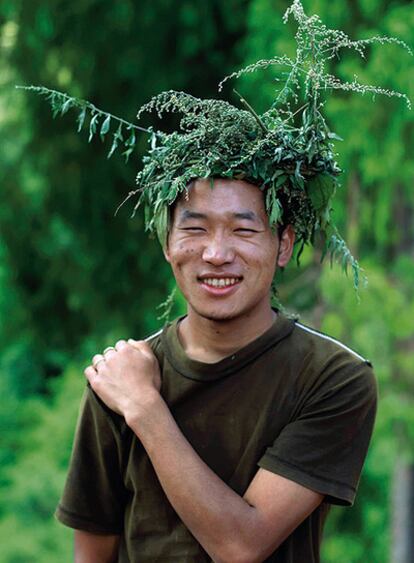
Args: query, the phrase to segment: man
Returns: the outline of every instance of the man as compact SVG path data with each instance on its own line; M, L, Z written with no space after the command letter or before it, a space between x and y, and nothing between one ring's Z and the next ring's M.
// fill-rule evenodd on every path
M89 137L113 135L109 156L119 147L127 158L135 146L135 133L148 133L150 144L136 179L137 189L130 192L145 209L145 228L158 236L178 284L188 304L187 313L145 341L122 340L95 357L85 371L88 383L82 406L67 483L56 515L61 521L75 529L75 562L243 562L318 563L323 526L330 504L352 505L372 432L377 404L377 386L370 362L332 338L284 316L279 309L272 309L270 298L275 271L288 263L295 244L298 260L304 247L325 240L324 254L340 260L343 270L352 269L354 286L357 290L362 270L335 226L332 207L340 172L332 140L339 137L330 130L323 115L327 90L379 93L406 99L406 95L375 86L344 82L327 72L341 48L350 48L363 55L369 44L394 42L409 48L398 39L378 37L355 41L341 31L329 29L317 15L307 16L300 0L294 0L285 14L285 23L291 15L298 25L296 57L276 56L253 63L223 80L275 65L278 88L272 105L261 115L241 96L241 108L221 99L200 99L184 92L163 91L139 109L138 119L143 112L180 113L179 129L170 133L145 129L96 108L94 104L42 87L30 87L49 98L55 115L77 107L79 129L89 112Z
M271 228L262 190L243 180L216 178L212 187L209 180L195 180L174 205L164 252L188 305L187 314L145 341L123 340L96 357L84 373L89 381L77 430L70 470L57 518L75 529L75 562L177 562L184 563L210 561L235 563L268 561L298 563L318 561L323 524L330 504L352 505L372 431L376 411L377 389L370 363L340 343L271 309L270 294L275 270L288 264L296 236L291 224L278 231Z

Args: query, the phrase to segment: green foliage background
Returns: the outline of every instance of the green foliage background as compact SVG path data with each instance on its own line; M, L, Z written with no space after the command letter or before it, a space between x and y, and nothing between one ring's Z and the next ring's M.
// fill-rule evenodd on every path
M173 284L157 242L146 237L141 214L130 220L130 207L113 216L115 208L134 185L137 158L126 165L120 156L106 161L107 149L77 134L71 114L54 123L48 106L42 100L15 90L13 84L44 84L90 100L112 113L133 121L137 108L160 90L179 89L200 97L217 97L217 83L227 74L257 59L292 51L291 32L280 20L290 0L169 1L47 0L0 0L0 185L2 201L0 208L0 525L1 560L8 563L69 561L72 534L51 518L65 475L83 381L82 371L92 354L121 337L141 337L160 327L156 309ZM393 469L398 458L410 458L414 440L414 328L414 251L413 132L414 116L400 100L333 94L325 105L332 129L346 140L337 146L344 175L335 210L335 220L370 279L358 305L351 284L336 267L320 266L318 253L306 253L299 271L292 265L283 275L279 291L283 302L308 322L342 340L373 361L380 385L380 404L375 434L353 508L334 508L328 521L323 552L324 563L387 562L391 529L390 503ZM380 34L395 35L414 46L414 5L403 0L315 0L304 2L305 9L318 12L328 26L341 28L357 39ZM370 49L365 63L350 55L335 61L335 70L341 78L351 80L356 72L361 80L408 93L414 100L413 61L393 45ZM236 88L260 112L270 103L274 90L271 70L241 79ZM176 302L176 311L183 309L183 302ZM142 151L147 139L140 138Z

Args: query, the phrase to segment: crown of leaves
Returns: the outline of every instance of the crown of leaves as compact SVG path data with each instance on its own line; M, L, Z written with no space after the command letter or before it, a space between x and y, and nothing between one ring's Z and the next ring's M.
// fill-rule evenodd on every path
M295 230L299 257L306 244L314 244L316 231L320 232L325 240L324 256L329 252L331 260L340 259L344 271L352 270L354 287L358 289L361 268L335 227L331 214L332 199L339 184L338 177L341 171L337 165L333 142L340 138L329 129L322 112L324 104L323 96L327 90L339 90L392 96L404 99L410 109L410 101L405 94L358 82L357 77L351 82L344 82L327 71L330 61L336 57L341 49L352 49L364 58L367 48L374 43L396 43L412 53L406 43L393 37L375 37L355 41L343 32L327 28L317 15L307 16L300 1L295 0L283 16L285 24L291 15L297 23L296 44L296 57L278 56L252 64L225 78L219 85L220 92L228 80L271 66L276 66L276 97L270 108L260 116L239 93L241 108L219 99L200 99L183 92L168 91L155 96L138 111L138 120L146 112L156 112L160 118L167 112L182 114L178 130L170 133L144 128L99 109L91 103L45 87L30 86L25 88L46 96L51 103L54 116L65 114L71 108L78 108L78 132L89 122L89 141L98 134L103 138L112 133L112 141L108 157L121 148L127 161L136 146L136 134L143 132L148 133L150 147L143 159L143 166L136 176L137 188L129 192L122 204L130 198L136 198L133 215L142 204L145 208L145 223L148 230L156 233L164 245L168 229L169 209L180 195L186 192L191 181L198 178L223 178L242 179L257 185L263 192L270 225L292 224Z

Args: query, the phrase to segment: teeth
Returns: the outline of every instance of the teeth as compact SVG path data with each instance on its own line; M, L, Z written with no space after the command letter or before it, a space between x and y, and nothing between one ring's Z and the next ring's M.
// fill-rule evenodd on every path
M233 285L238 281L238 278L208 278L203 280L204 283L213 287L224 287L228 286Z

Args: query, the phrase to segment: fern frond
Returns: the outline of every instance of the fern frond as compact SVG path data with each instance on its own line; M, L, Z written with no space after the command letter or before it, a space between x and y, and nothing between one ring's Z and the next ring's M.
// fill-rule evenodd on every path
M324 251L322 254L321 260L322 262L328 252L330 256L330 263L332 268L334 260L340 263L342 271L347 275L349 268L351 268L353 277L353 285L357 293L362 281L363 287L367 285L367 279L363 270L347 246L345 242L336 229L335 231L327 241Z
M41 86L16 86L16 88L34 92L45 97L51 105L53 117L62 116L71 109L77 109L79 112L77 119L77 131L80 132L85 124L86 118L89 114L89 143L99 132L102 142L112 128L112 123L118 125L116 131L113 135L113 142L108 155L109 159L121 143L124 143L125 150L123 154L127 160L135 148L136 140L134 131L143 132L149 134L153 134L152 129L148 129L138 126L112 114L96 107L95 105L88 101L69 96L68 94ZM123 129L133 132L125 142L122 134Z

